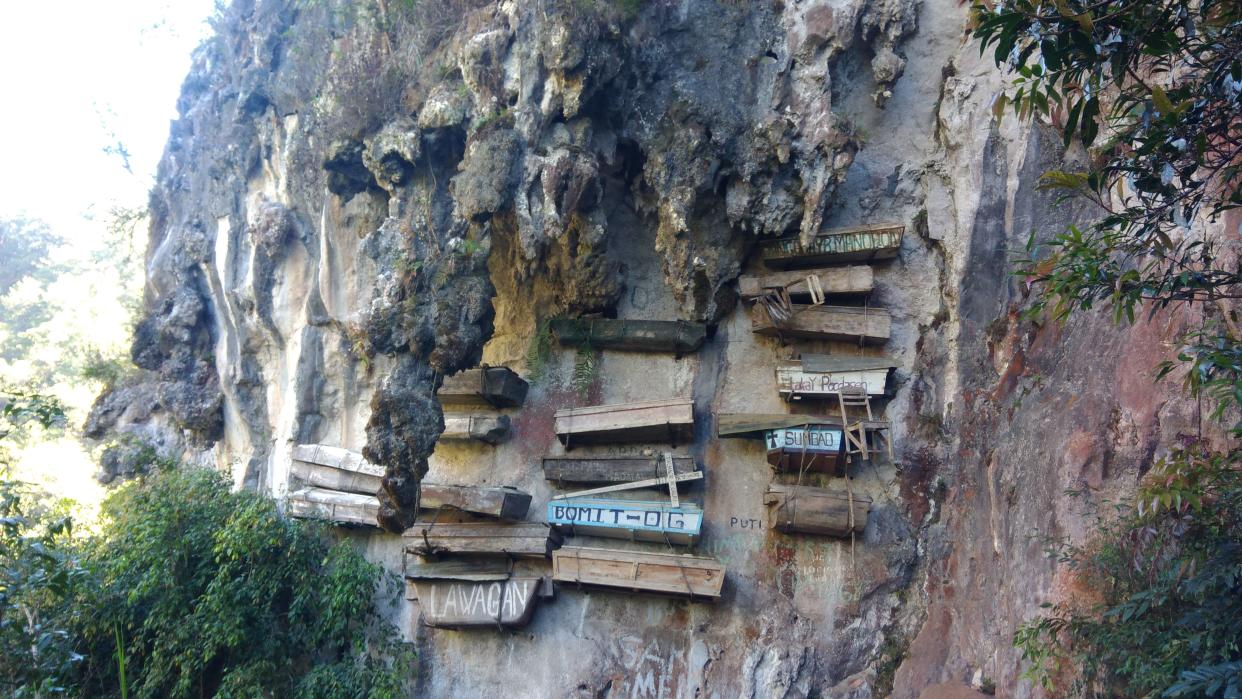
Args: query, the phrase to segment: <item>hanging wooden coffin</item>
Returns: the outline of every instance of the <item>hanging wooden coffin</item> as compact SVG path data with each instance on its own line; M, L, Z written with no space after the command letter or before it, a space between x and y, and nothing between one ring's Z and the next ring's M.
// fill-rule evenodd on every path
M592 348L649 352L668 352L680 355L695 351L705 340L706 328L705 324L679 321L613 319L557 319L550 322L551 331L562 345L587 346Z
M848 492L822 488L772 483L764 496L764 503L770 507L770 526L779 531L790 533L802 533L844 537L850 536L851 531L860 535L865 529L872 502L871 497L856 495L851 496Z
M460 580L478 582L503 580L513 577L513 563L509 558L502 556L453 557L449 558L427 558L407 553L404 562L404 575L407 580Z
M493 445L498 444L508 437L510 430L509 416L485 413L444 413L445 429L441 435L441 439L452 440L474 440Z
M450 508L472 513L491 516L509 520L520 520L526 515L531 499L531 495L513 487L479 487L425 483L421 485L420 507L424 509Z
M804 426L777 429L766 432L767 456L768 463L772 465L779 471L819 471L832 472L840 464L843 438L843 432L839 427L817 426Z
M687 597L714 601L720 597L725 575L725 567L715 559L688 555L577 547L565 547L553 553L553 580L563 583Z
M813 296L812 283L816 283L825 295L854 295L871 293L874 285L872 267L865 265L843 267L810 269L798 271L786 271L755 275L742 275L738 280L740 294L744 300L754 300L771 291L778 290L785 290L794 298L809 298Z
M516 577L495 581L441 580L413 580L411 585L420 603L423 622L428 626L439 628L521 628L529 623L536 605L537 593L544 581L538 577Z
M572 535L582 535L693 546L698 541L702 522L702 511L695 505L686 503L675 506L668 502L633 500L573 498L550 501L547 506L547 520L563 532Z
M559 409L555 414L555 427L559 440L566 445L608 442L646 441L651 442L686 443L693 438L693 403L691 399L677 399Z
M384 469L368 463L359 453L340 448L314 444L294 446L292 453L292 475L302 480L309 486L372 495L379 491Z
M499 408L520 406L524 402L528 389L528 383L515 372L506 367L489 367L486 366L463 371L444 379L437 395L443 405L479 405L484 404Z
M759 303L750 308L752 332L763 335L857 342L868 344L882 344L889 339L891 327L891 318L887 310L876 308L793 304L792 316L779 325L773 321L767 310Z
M546 558L561 542L561 535L544 523L529 522L515 523L442 523L418 522L403 534L407 552L425 556L444 554L503 554L516 557L520 556Z
M899 253L904 228L903 224L878 224L872 225L835 229L823 232L804 245L799 237L789 237L766 241L760 244L764 262L769 267L780 269L811 266L827 262L835 263L893 258Z
M543 464L545 479L565 483L622 483L655 478L665 474L665 468L659 455L646 457L544 457ZM696 467L693 457L674 457L674 474L686 474L695 471Z
M887 357L855 357L832 355L804 355L803 359L783 362L776 367L776 379L778 390L782 396L796 401L803 398L818 399L836 398L838 391L844 388L861 387L870 395L885 395L888 374L897 364Z
M288 494L286 502L287 512L292 517L323 520L338 524L348 524L378 527L377 519L379 508L379 502L377 496L314 488L306 488Z

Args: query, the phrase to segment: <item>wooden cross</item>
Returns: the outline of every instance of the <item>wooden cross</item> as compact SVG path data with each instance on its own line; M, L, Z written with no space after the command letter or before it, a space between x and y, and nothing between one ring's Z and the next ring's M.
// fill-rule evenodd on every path
M674 464L672 454L665 451L663 458L665 469L665 475L652 478L552 496L551 500L559 500L597 495L607 493L663 485L667 484L669 489L669 497L671 505L675 507L679 506L679 495L676 483L703 479L703 471L695 471L688 473L678 474L674 473Z

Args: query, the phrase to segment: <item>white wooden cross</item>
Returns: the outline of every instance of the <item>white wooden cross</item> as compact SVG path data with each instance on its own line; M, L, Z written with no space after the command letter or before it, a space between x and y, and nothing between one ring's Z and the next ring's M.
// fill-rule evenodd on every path
M665 451L663 458L665 469L665 475L647 479L552 496L551 500L559 500L597 495L601 494L662 485L668 484L670 504L675 507L679 506L679 495L677 487L677 483L703 479L703 471L694 471L677 475L674 471L674 461L671 453Z

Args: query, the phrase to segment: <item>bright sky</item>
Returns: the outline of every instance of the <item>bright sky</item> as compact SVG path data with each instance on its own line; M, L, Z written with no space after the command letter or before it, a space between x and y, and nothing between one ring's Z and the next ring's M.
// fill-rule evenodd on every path
M0 0L0 219L21 216L42 220L69 243L55 257L84 259L103 244L107 215L112 206L144 206L169 130L181 84L188 71L192 50L211 32L206 20L214 12L213 0L63 0L59 2ZM124 349L128 344L126 318L119 294L126 285L115 273L94 278L66 275L49 290L68 311L57 316L58 330L85 329L95 347ZM46 439L18 453L17 477L37 482L56 495L72 498L83 505L82 515L88 523L103 492L92 476L97 468L83 444L68 434L58 439ZM54 392L69 405L71 421L79 425L98 388L81 381L55 387ZM122 158L103 149L120 144L128 151L131 172L126 171Z
M103 215L115 203L128 206L143 205L175 111L175 101L190 64L190 53L210 32L207 20L214 8L212 0L65 0L54 2L10 1L0 3L0 211L0 218L22 214L47 221L57 233L71 239L94 238L96 228L82 220L83 214ZM120 157L104 153L104 148L119 141L128 149L133 175L125 171Z

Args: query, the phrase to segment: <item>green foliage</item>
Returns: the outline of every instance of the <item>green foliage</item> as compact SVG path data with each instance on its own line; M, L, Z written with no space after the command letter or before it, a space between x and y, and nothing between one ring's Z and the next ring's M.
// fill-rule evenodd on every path
M76 602L76 628L86 660L81 691L91 696L114 696L120 682L117 652L122 651L130 691L135 697L236 696L396 696L409 673L409 651L397 642L392 628L374 618L375 582L381 571L345 543L330 547L313 527L281 517L272 500L250 491L232 492L227 478L209 470L166 470L117 490L105 503L103 532L87 546L85 560L96 584ZM117 627L125 643L117 649Z
M46 429L63 419L63 409L55 401L42 396L0 391L0 503L0 694L10 698L43 697L65 694L82 659L74 650L74 640L64 623L63 608L85 578L67 544L72 534L72 522L63 503L57 503L31 485L13 480L8 473L10 463L2 441L13 438L34 424Z
M1242 477L1242 454L1212 454L1195 447L1175 454L1153 470L1137 497L1140 506L1115 505L1110 512L1096 514L1097 537L1084 547L1063 543L1056 549L1061 563L1069 567L1083 586L1098 597L1090 604L1077 600L1044 607L1049 611L1021 627L1013 640L1030 664L1026 676L1051 689L1061 673L1070 672L1075 692L1096 696L1227 696L1225 688L1242 684Z
M1133 323L1140 310L1156 311L1174 304L1202 304L1211 316L1220 301L1242 299L1242 265L1192 228L1196 222L1213 223L1242 204L1242 23L1242 6L1230 1L1068 0L977 0L972 11L972 30L982 52L992 49L994 62L1015 74L1011 90L997 99L993 111L999 119L1009 106L1021 118L1041 118L1060 124L1066 145L1076 138L1089 149L1090 165L1084 172L1046 172L1040 185L1095 204L1099 215L1038 245L1033 234L1018 269L1041 291L1030 312L1062 319L1104 303L1111 306L1116 323ZM1080 693L1102 696L1239 696L1242 628L1242 452L1212 453L1197 445L1158 462L1130 505L1119 505L1097 520L1093 539L1084 546L1060 545L1060 562L1076 572L1081 593L1021 627L1014 639L1029 664L1028 676L1048 686L1069 679ZM1187 393L1214 401L1212 419L1222 419L1242 408L1242 339L1231 310L1221 307L1222 314L1187 336L1177 362L1163 362L1156 375L1163 378L1185 365Z
M1193 3L1171 1L1127 0L992 3L987 0L974 4L973 31L983 52L992 47L995 62L1015 73L1014 90L998 98L994 109L999 117L1008 105L1021 117L1041 116L1062 122L1066 144L1075 136L1095 150L1094 166L1087 172L1047 174L1045 184L1098 204L1102 217L1089 226L1071 229L1046 246L1047 258L1024 260L1022 272L1045 284L1045 295L1058 317L1106 300L1115 305L1118 318L1134 318L1135 307L1148 300L1160 307L1176 302L1242 297L1242 268L1225 260L1213 242L1186 234L1195 219L1215 220L1242 204L1242 123L1235 117L1242 107L1242 13L1237 3L1215 0Z
M526 355L526 377L532 383L538 381L546 375L553 352L553 339L550 327L550 319L542 319L537 322L535 332L531 338Z
M58 272L58 266L50 260L50 251L65 241L53 235L46 225L40 222L21 218L9 219L0 219L0 259L5 261L0 267L0 296L4 296L20 282L28 278L46 282L54 279Z
M575 357L575 361L571 384L582 399L586 399L589 393L599 376L599 353L588 344L584 344L578 348Z

